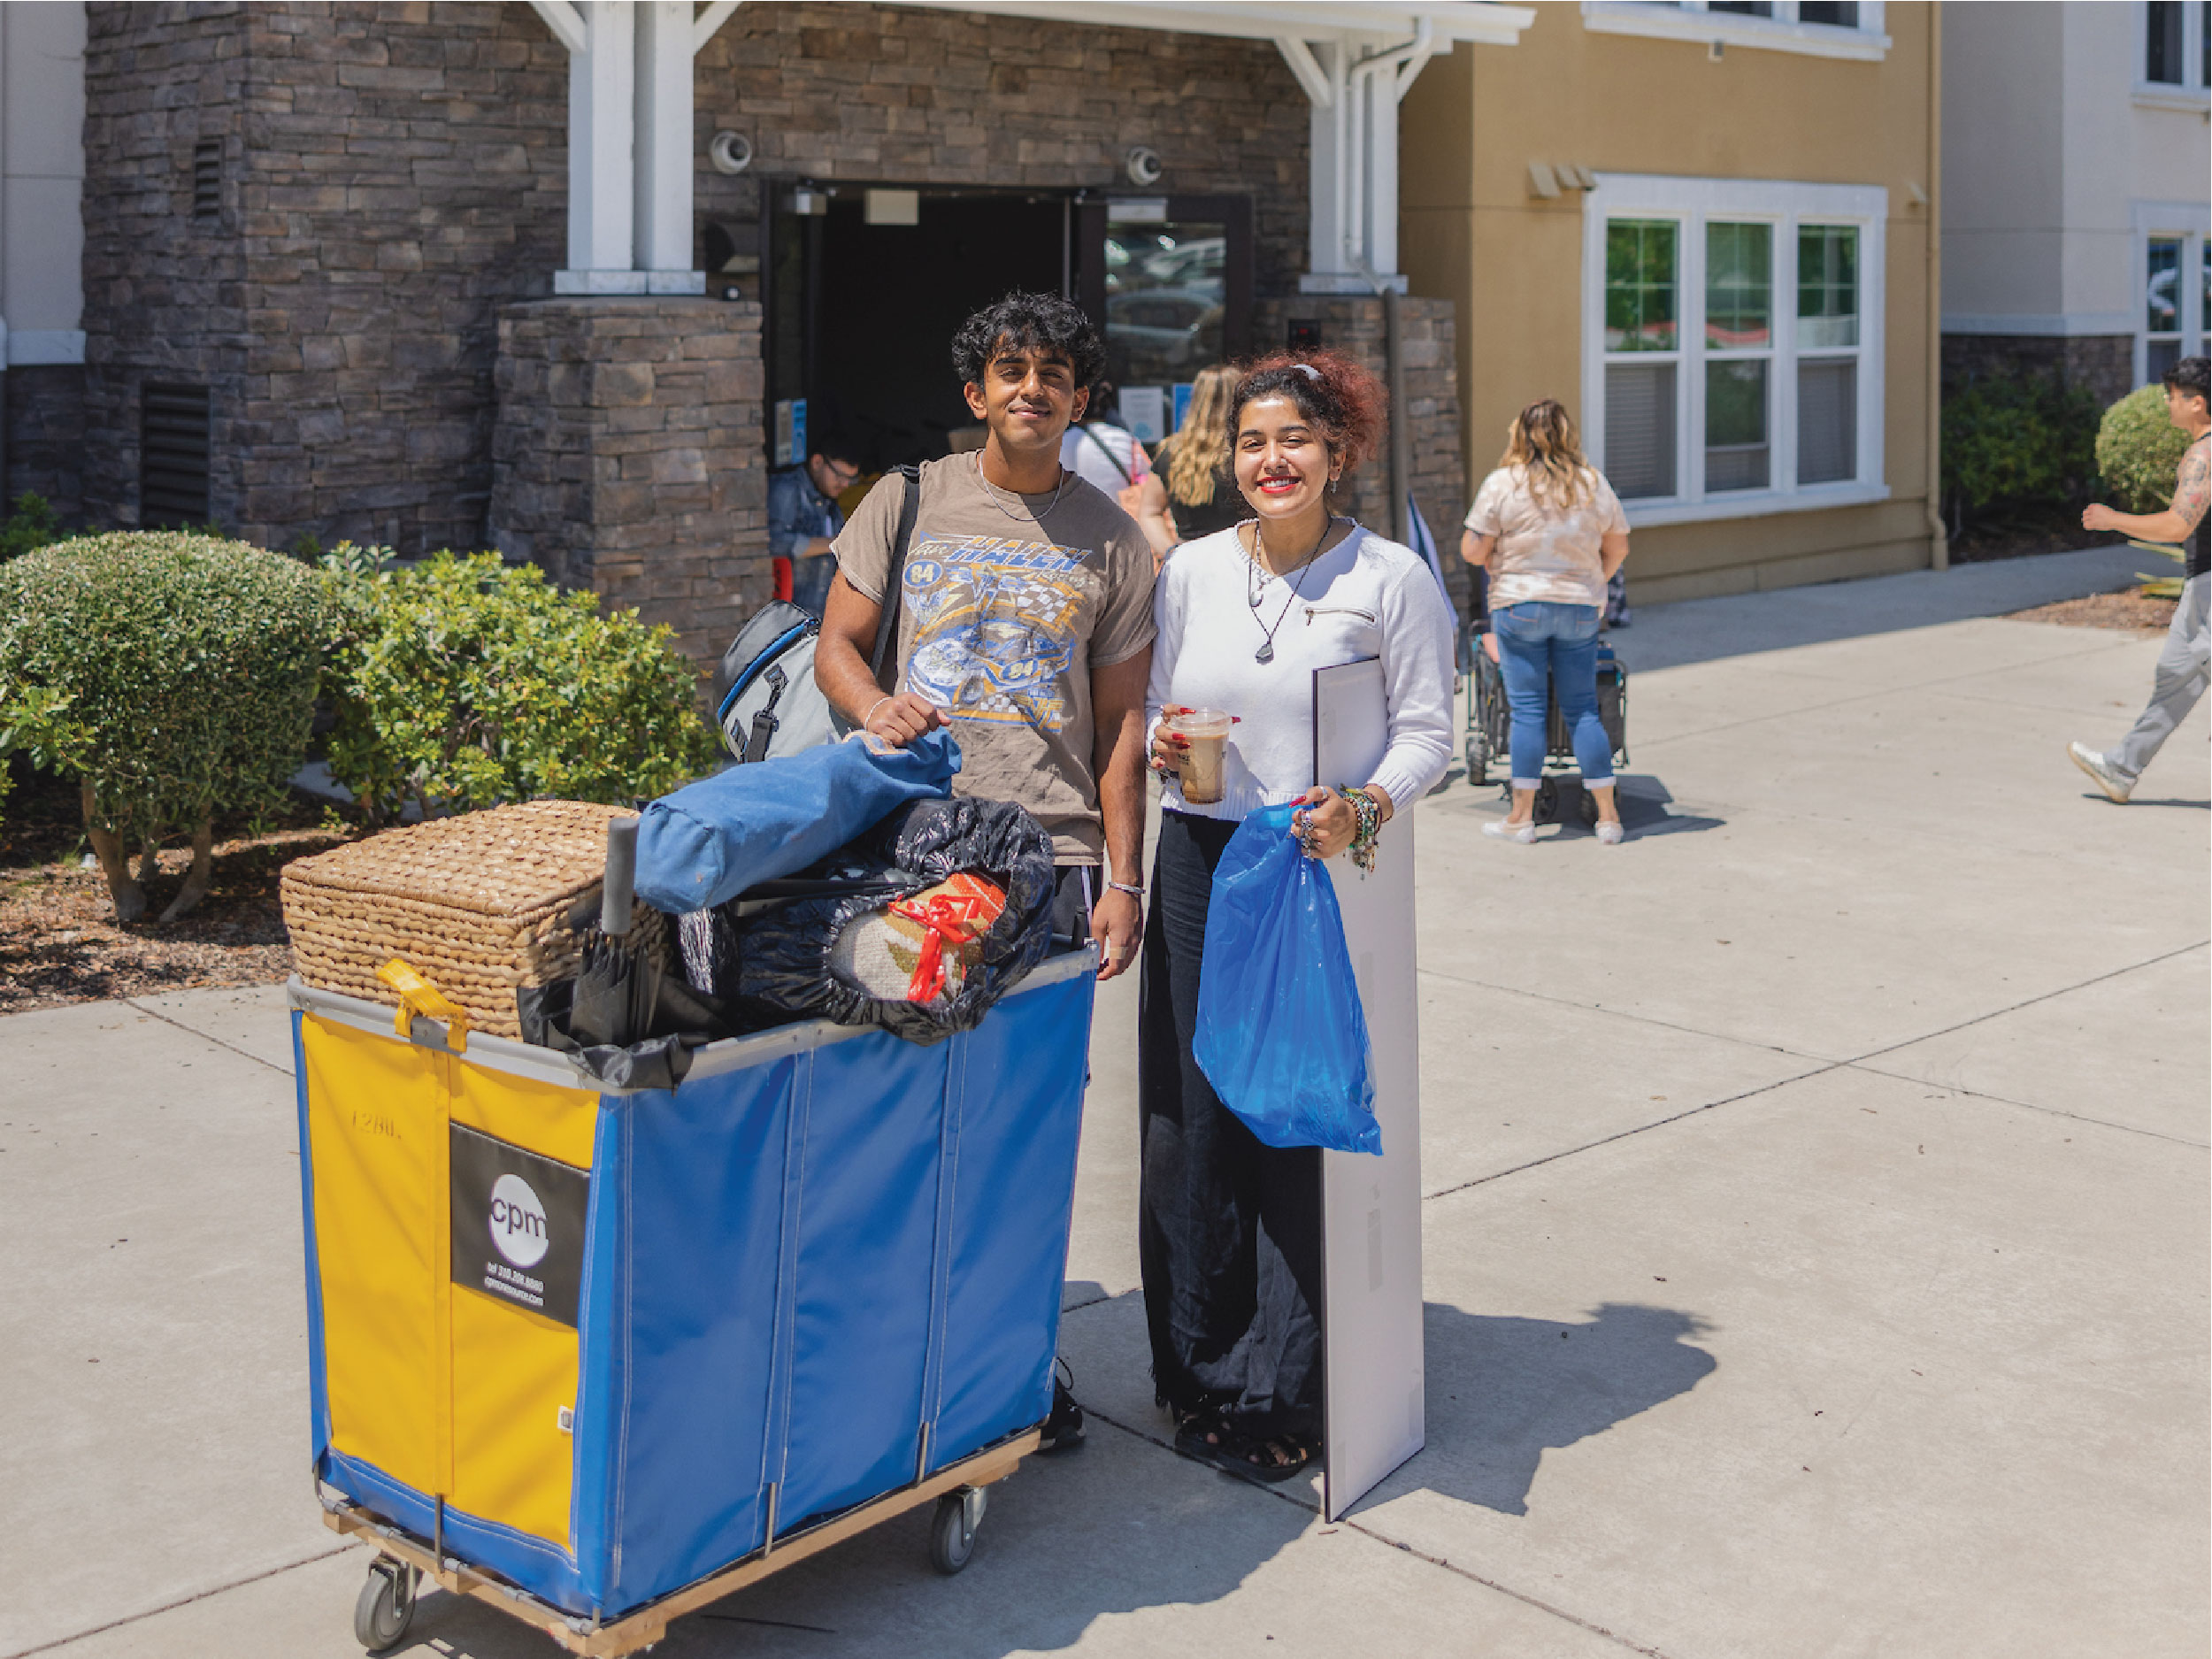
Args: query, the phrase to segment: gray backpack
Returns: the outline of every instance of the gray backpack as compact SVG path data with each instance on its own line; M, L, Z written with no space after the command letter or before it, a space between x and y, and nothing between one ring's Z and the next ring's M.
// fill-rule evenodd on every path
M727 750L741 764L795 753L842 738L850 729L815 682L814 664L820 623L810 611L788 601L772 601L751 617L723 654L717 673L716 719ZM918 468L908 465L896 469L905 479L905 490L871 665L879 684L884 682L887 656L895 673L895 641L904 565L918 507Z

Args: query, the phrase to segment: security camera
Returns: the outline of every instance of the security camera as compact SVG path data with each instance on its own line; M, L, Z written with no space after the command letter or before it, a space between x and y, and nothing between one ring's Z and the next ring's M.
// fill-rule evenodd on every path
M1157 152L1147 146L1136 146L1128 150L1125 158L1125 173L1130 182L1140 187L1148 187L1156 183L1164 174L1164 164Z
M715 133L708 148L709 159L713 167L721 173L733 175L746 171L753 157L752 144L746 135L734 130L724 129Z

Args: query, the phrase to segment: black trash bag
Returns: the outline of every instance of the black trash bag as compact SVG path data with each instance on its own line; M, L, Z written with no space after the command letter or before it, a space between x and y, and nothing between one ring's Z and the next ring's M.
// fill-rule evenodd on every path
M1025 810L1010 803L933 798L902 807L842 849L772 891L757 887L716 911L710 926L685 930L687 970L701 976L740 1025L769 1025L809 1018L879 1026L910 1041L927 1045L975 1026L989 1009L1044 957L1049 947L1055 877L1051 837ZM964 872L1000 887L1006 901L957 984L926 1002L884 996L871 992L840 958L839 944L849 926Z
M689 1071L692 1050L732 1033L728 1014L717 999L695 990L680 976L665 972L594 929L585 946L584 971L576 978L516 989L518 1019L525 1041L572 1056L595 1077L610 1087L637 1089L673 1088ZM651 993L639 1015L635 998L625 1014L636 1040L626 1042L606 1041L606 1007L610 994L604 975L593 972L595 956L623 957L626 974L641 970L650 976Z

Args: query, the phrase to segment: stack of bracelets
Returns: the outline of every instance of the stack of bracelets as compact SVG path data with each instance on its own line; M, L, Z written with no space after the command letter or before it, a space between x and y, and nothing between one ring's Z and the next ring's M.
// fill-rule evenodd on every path
M1373 872L1377 856L1377 841L1382 822L1380 807L1371 794L1363 787L1340 787L1339 792L1356 811L1356 826L1349 850L1352 861L1363 875Z

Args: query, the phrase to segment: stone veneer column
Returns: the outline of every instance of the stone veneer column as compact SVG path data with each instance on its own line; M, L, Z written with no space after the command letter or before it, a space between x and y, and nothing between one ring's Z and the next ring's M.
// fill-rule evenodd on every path
M1407 408L1392 411L1392 419L1408 421L1411 434L1412 491L1439 549L1448 589L1463 614L1471 575L1458 554L1460 526L1472 496L1464 465L1459 398L1455 375L1455 305L1450 300L1408 297L1400 302ZM1386 377L1386 329L1380 297L1302 296L1256 302L1253 349L1263 356L1284 349L1292 321L1318 324L1322 347L1361 359L1379 377ZM1368 528L1387 536L1394 521L1389 493L1389 459L1386 449L1368 461L1355 477L1347 508Z
M668 623L684 651L704 668L712 664L745 616L771 596L762 427L761 309L755 303L683 298L566 297L511 304L499 311L489 537L503 555L534 560L564 586L594 588L611 607L635 606L648 623Z

